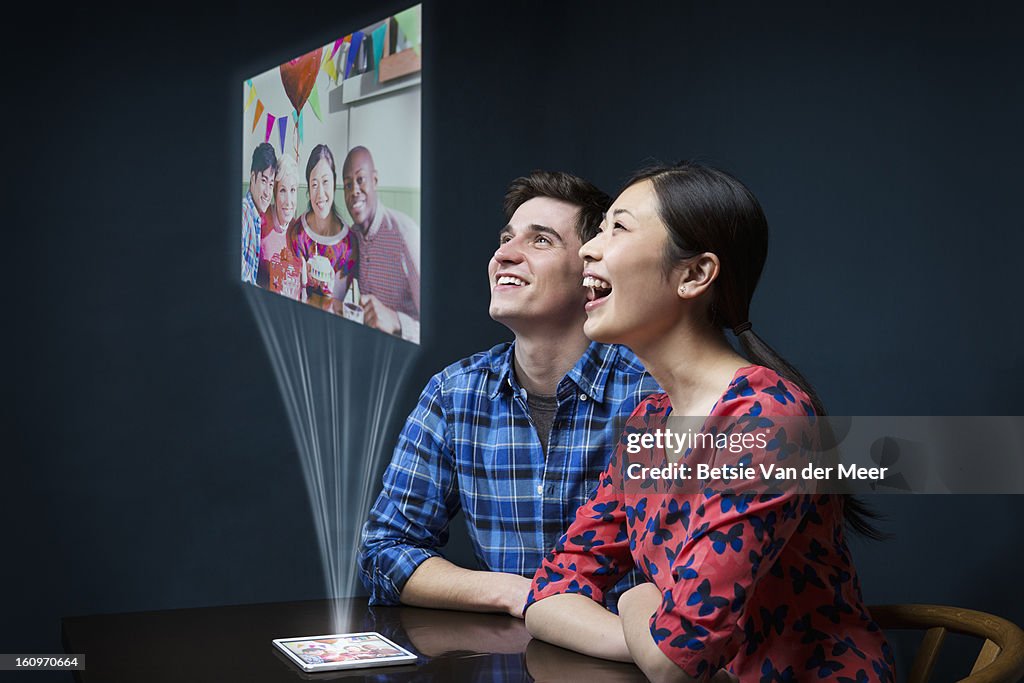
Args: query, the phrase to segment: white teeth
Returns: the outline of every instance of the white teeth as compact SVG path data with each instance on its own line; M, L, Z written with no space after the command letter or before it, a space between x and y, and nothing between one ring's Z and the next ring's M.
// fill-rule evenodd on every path
M511 276L500 276L497 281L497 285L509 285L522 286L526 284L526 282L518 278Z
M582 286L597 289L612 289L611 285L608 283L592 276L583 277Z

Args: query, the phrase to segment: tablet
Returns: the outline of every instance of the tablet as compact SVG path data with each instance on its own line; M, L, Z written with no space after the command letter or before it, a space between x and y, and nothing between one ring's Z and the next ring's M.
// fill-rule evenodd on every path
M304 671L311 672L365 668L413 663L417 661L417 656L375 632L339 634L276 639L272 641L289 659Z

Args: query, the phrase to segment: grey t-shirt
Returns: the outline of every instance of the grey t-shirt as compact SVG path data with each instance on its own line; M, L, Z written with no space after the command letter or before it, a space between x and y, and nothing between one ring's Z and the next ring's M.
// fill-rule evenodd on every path
M557 405L557 397L534 394L527 394L527 406L532 420L537 430L545 455L547 454L549 438Z

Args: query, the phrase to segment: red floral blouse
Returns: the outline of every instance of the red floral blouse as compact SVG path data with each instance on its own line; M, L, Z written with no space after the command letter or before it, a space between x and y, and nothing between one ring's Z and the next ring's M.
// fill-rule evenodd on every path
M652 426L672 411L667 395L655 394L637 408L593 496L576 512L576 519L536 572L527 604L560 593L579 593L602 603L604 592L636 565L661 590L664 600L649 624L656 645L690 676L699 678L725 668L744 681L763 683L816 680L858 683L894 680L894 664L890 647L864 607L859 583L844 536L842 496L763 492L733 493L726 490L683 493L662 482L630 483L623 477L626 437L638 420ZM740 369L711 413L717 424L740 428L754 420L772 436L763 446L735 453L721 448L711 456L717 464L780 463L793 455L802 435L785 433L785 418L802 416L813 423L813 410L806 394L766 367L750 366ZM703 461L709 455L691 448L682 461Z

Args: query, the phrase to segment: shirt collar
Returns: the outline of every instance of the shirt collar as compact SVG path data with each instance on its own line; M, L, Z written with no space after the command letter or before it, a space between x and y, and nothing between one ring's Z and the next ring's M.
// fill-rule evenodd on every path
M613 367L618 359L618 346L591 342L581 357L560 383L560 388L566 380L573 382L579 390L586 394L592 399L602 403L604 399L605 389ZM513 371L514 347L514 342L508 344L504 350L495 347L490 369L498 377L490 396L491 400L495 399L501 390L522 391Z
M365 239L372 240L380 230L383 219L383 210L378 197L376 200L376 207L374 213L374 219L363 235Z

